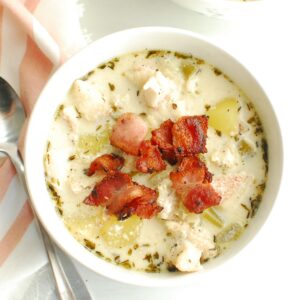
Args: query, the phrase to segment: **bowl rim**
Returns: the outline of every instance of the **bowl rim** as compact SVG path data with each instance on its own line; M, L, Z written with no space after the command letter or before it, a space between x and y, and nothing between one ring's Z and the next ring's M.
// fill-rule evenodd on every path
M255 17L263 17L267 10L270 6L271 0L255 0L249 1L227 0L170 0L180 6L207 16L210 16L223 19L243 21L245 19L249 21L255 14Z
M171 27L157 26L147 26L145 27L140 27L123 30L107 35L95 41L80 51L56 70L51 76L44 87L38 99L30 117L26 134L24 156L26 181L31 202L37 215L43 226L58 246L66 253L72 257L81 264L93 271L106 277L121 282L134 285L155 287L184 285L199 282L199 278L204 276L205 274L209 274L211 269L215 269L215 267L205 271L199 277L199 272L194 273L163 277L147 276L141 272L130 271L130 277L128 271L101 260L101 267L108 268L109 272L101 272L90 262L82 261L81 256L84 257L87 252L98 260L96 256L89 251L85 249L74 239L74 242L81 246L82 250L76 248L76 252L70 251L70 247L65 245L63 241L53 231L50 224L45 221L45 212L42 211L41 204L38 203L36 190L34 193L34 179L31 173L30 166L34 166L34 160L30 152L33 147L33 132L37 130L34 128L38 119L37 115L41 109L41 104L47 96L58 77L71 67L78 60L92 49L96 49L102 44L118 38L122 36L133 36L136 34L175 34L193 39L205 44L229 58L252 77L255 83L261 90L269 104L276 121L280 148L281 164L279 168L280 173L278 177L279 184L275 192L274 198L268 211L255 234L257 236L272 210L279 191L283 168L283 150L281 134L281 130L275 112L267 94L252 74L241 62L208 38L191 31ZM234 254L228 257L221 264L227 263L232 256L237 256L253 239L249 238L244 246ZM106 61L100 59L99 63Z

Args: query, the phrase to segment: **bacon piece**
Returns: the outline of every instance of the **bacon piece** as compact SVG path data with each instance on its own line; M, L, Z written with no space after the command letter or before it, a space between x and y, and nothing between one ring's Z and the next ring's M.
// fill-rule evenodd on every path
M100 205L107 208L108 213L116 215L121 220L123 220L134 214L142 218L151 218L163 209L159 206L158 206L156 202L158 195L156 191L136 183L132 181L131 177L127 174L116 171L115 173L109 174L96 184L94 188L88 197L84 201L85 204L94 206L98 206Z
M214 189L211 185L212 184L198 184L195 188L191 189L183 199L183 203L187 209L191 212L196 213L200 213L204 210L212 206L216 206L220 203L221 197Z
M106 173L115 171L119 170L123 167L124 163L124 158L112 153L113 154L105 154L96 158L90 165L89 169L87 171L86 175L88 176L92 176L97 171L103 171Z
M174 188L177 194L181 199L186 208L191 212L196 213L200 213L205 209L211 206L217 205L220 203L221 197L213 188L210 184L212 180L212 174L208 170L206 166L199 158L195 157L184 157L179 166L177 171L170 173L170 178L172 182Z
M181 162L178 168L178 171L181 172L187 172L187 173L192 170L195 170L200 169L202 173L203 172L204 172L203 183L211 183L212 181L212 177L213 175L208 171L207 167L203 161L201 161L198 157L194 156L189 156L191 157L185 157Z
M149 219L153 217L159 213L163 208L158 205L156 201L158 197L158 195L156 191L141 185L139 185L143 193L144 194L140 197L135 199L129 203L124 206L120 212L119 210L118 218L122 220L126 219L128 217L133 214L135 214L143 218Z
M177 159L175 153L173 145L172 130L173 125L174 123L169 119L167 120L161 124L159 128L152 131L152 136L151 141L153 144L158 146L162 154L163 159L167 160L169 163L173 165L177 163Z
M181 118L173 125L172 130L173 144L175 151L176 155L180 157L189 156L200 153L204 153L207 152L206 146L206 142L208 122L208 117L204 116L186 116Z
M89 196L83 202L88 205L97 206L101 205L106 207L106 206L110 205L114 197L120 193L122 193L124 188L131 185L132 183L131 177L127 174L119 172L115 172L117 173L109 174L96 184L93 189Z
M148 129L147 124L138 116L133 113L125 113L119 117L116 123L113 128L112 133L110 137L110 142L113 146L117 147L127 153L134 155L138 155L141 142L143 141L147 133Z
M136 167L138 171L145 173L151 173L155 171L160 171L165 170L166 166L165 162L162 159L161 153L156 145L152 145L150 141L144 141L141 143L140 150L140 156L136 161Z

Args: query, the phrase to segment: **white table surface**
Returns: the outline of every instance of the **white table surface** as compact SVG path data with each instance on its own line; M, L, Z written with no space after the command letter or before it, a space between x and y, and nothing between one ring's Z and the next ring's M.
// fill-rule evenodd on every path
M212 19L182 8L166 0L80 0L85 9L81 22L92 41L109 33L126 28L141 26L158 25L177 27L192 30L209 37L215 42L222 46L246 65L259 80L269 95L279 119L283 135L285 158L284 174L280 192L274 208L268 220L254 240L239 254L216 271L210 273L197 285L187 287L165 288L148 288L131 286L115 282L95 274L77 263L76 264L94 299L183 299L244 299L300 299L299 282L300 274L300 199L298 189L299 184L297 172L300 167L299 153L300 87L300 50L299 43L300 20L297 14L297 0L274 1L274 6L270 7L267 15L260 22L254 18L243 23ZM278 2L282 3L283 7L277 6Z

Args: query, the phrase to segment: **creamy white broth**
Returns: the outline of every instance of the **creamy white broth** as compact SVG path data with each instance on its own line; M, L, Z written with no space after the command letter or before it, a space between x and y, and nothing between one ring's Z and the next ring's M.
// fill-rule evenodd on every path
M179 271L196 271L202 269L205 262L221 254L246 228L255 214L261 200L266 180L267 168L267 146L261 124L253 106L240 89L225 75L219 70L200 59L183 54L166 51L145 50L116 58L100 66L75 82L58 109L51 127L45 157L45 170L46 182L58 211L71 234L84 246L100 257L124 267L148 272ZM169 173L178 167L169 165L165 171L151 174L138 173L135 167L135 157L124 153L109 143L109 136L117 118L125 112L132 112L141 116L150 129L145 139L151 138L151 130L158 128L162 122L168 119L175 121L182 116L206 114L210 116L207 143L207 153L199 155L214 175L212 185L223 196L220 205L206 210L199 214L188 213L172 189ZM103 178L104 174L96 174L90 177L85 175L85 171L96 157L107 153L115 153L125 158L125 164L121 171L131 175L134 181L159 191L158 204L164 208L157 216L149 220L133 216L123 221L118 221L116 217L108 216L104 208L85 205L83 201L95 184ZM232 118L220 127L220 118L218 114L222 105L227 109L236 111ZM156 95L155 91L155 83L159 87Z

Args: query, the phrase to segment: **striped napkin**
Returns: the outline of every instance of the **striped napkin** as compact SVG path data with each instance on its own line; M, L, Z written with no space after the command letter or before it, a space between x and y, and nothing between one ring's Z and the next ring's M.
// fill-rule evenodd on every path
M84 46L87 42L80 27L79 19L82 13L82 7L76 0L0 0L0 75L10 83L21 97L27 116L29 115L40 92L52 72L63 62L74 53ZM14 285L34 273L47 263L47 259L42 242L35 227L33 220L33 215L29 205L27 196L21 186L11 163L8 159L0 158L0 299L2 287L9 285ZM21 151L23 143L21 137L20 146Z

